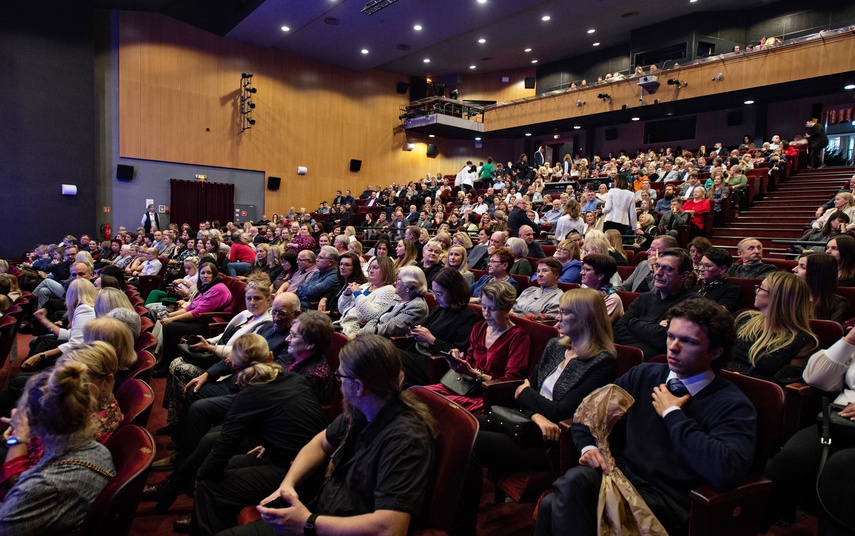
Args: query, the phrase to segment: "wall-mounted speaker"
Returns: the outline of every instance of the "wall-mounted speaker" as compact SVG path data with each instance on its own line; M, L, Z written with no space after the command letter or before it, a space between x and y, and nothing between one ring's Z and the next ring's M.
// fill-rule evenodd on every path
M361 160L355 159L351 159L350 162L350 171L353 172L359 172L361 168L362 162Z
M606 129L605 130L605 140L610 141L612 141L617 140L618 136L618 130L615 128L608 128Z
M535 87L536 81L535 77L526 77L524 82L526 90L527 89L534 89Z
M134 176L134 172L135 170L134 166L119 164L118 163L116 171L116 179L124 181L132 181Z
M409 90L409 83L403 82L398 82L396 88L397 93L400 94L406 94Z
M282 178L278 177L268 176L267 187L270 190L275 191L279 189L281 184L281 179Z
M426 156L429 157L434 158L436 157L438 153L437 146L434 144L429 144L427 145Z

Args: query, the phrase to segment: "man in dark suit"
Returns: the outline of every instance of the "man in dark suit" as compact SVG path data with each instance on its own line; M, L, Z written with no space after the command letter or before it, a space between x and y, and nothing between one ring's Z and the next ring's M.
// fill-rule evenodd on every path
M822 126L817 118L813 118L806 123L806 125L809 131L806 135L809 141L809 149L811 169L820 169L825 167L823 160L823 152L828 143L828 138Z
M545 156L544 147L540 146L534 154L533 159L534 168L538 168L544 165L545 161Z
M374 191L369 183L367 186L366 184L366 189L360 195L360 199L365 199L369 198Z
M534 234L539 234L540 230L539 226L529 218L526 212L526 203L521 197L515 201L514 206L508 217L508 226L511 236L517 236L520 228L524 225L528 225L533 230Z
M704 484L719 490L731 489L743 481L753 460L756 437L756 411L745 395L733 384L716 376L714 371L727 361L736 339L733 317L723 308L707 299L685 300L668 312L668 364L650 363L638 365L614 383L635 399L625 414L626 434L625 447L615 455L615 465L633 485L641 498L669 534L686 534L691 490ZM565 534L592 536L598 533L597 506L602 477L611 471L588 426L575 422L572 429L573 440L581 453L578 465L553 483L554 492L539 503L536 535ZM584 401L577 412L587 413Z
M351 190L346 190L345 195L343 200L343 204L348 204L352 206L355 206L355 200L351 194Z

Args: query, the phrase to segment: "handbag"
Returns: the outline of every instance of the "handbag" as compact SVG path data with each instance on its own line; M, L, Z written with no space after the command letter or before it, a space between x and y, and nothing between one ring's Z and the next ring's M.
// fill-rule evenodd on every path
M540 427L533 421L517 409L501 406L493 405L487 415L487 422L494 430L498 430L519 442L525 444L535 443L541 440L543 436Z
M838 414L845 407L838 404L830 404L825 396L822 399L822 411L818 414L817 423L822 449L822 453L816 479L816 490L818 502L827 515L838 524L851 530L855 530L855 527L851 527L839 520L824 504L820 490L820 478L829 454L830 448L833 441L837 450L855 447L855 422Z
M453 369L449 369L443 376L440 381L441 385L456 395L472 398L478 398L481 394L481 383L474 378L457 372Z

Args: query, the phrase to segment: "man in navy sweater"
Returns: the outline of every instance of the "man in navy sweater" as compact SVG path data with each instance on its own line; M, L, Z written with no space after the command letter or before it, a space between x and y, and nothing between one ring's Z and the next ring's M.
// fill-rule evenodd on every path
M715 371L728 359L736 338L733 319L725 309L710 300L700 298L681 302L669 311L667 364L649 363L637 366L614 382L636 399L625 415L626 445L616 456L616 463L669 534L686 534L691 490L703 484L719 490L727 490L741 483L746 476L753 458L756 436L756 412L751 403L736 386L716 376ZM571 534L575 536L596 535L599 521L596 512L602 475L609 468L588 427L574 423L572 430L573 439L582 454L577 465L554 483L554 493L546 497L539 507L536 535Z

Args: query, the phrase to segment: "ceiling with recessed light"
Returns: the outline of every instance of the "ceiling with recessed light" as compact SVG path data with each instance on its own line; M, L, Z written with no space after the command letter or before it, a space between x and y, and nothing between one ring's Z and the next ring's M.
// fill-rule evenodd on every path
M468 72L489 72L529 67L535 62L540 65L591 51L595 42L606 47L628 42L631 30L691 14L706 18L731 9L744 10L774 4L776 0L651 0L641 3L635 0L381 0L382 9L371 15L361 12L369 0L157 0L94 0L96 7L133 10L157 11L228 38L266 48L273 48L357 71L377 69L414 76L440 76Z

